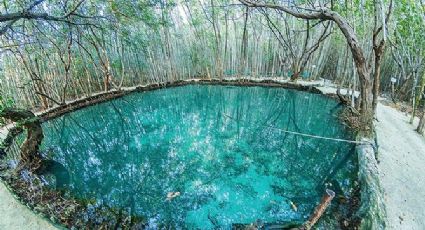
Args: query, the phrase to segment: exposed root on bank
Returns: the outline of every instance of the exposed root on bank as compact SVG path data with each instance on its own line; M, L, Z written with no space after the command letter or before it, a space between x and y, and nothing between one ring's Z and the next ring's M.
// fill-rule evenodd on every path
M350 107L345 107L341 112L339 116L339 118L343 124L350 128L351 129L356 132L360 132L360 131L364 130L364 126L361 120L359 113L354 110Z
M39 148L44 136L43 131L41 125L41 121L30 111L21 109L13 108L5 108L0 112L0 117L16 122L27 130L27 137L23 143L20 148L21 153L21 157L18 168L21 169L28 168L30 171L35 172L41 167L42 163L42 157L39 151Z

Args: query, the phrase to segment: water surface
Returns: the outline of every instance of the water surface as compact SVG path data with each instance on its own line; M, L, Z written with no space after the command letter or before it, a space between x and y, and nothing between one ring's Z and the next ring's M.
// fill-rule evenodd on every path
M68 114L44 124L45 137L42 148L54 159L64 165L70 175L69 183L62 185L78 198L94 200L98 203L122 209L146 219L151 227L168 226L194 228L230 227L234 223L251 223L257 220L267 223L275 223L306 220L323 194L326 186L331 186L337 189L337 196L349 193L356 175L353 145L291 134L281 131L285 130L337 138L350 138L349 132L337 121L336 115L340 108L336 102L323 96L279 88L190 85L133 94ZM169 192L180 193L176 198L166 200ZM64 180L61 173L52 171L58 175L57 181Z

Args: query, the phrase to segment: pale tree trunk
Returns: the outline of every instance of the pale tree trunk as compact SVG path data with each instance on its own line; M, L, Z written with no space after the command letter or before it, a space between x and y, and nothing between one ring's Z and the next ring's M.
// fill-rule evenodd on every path
M246 7L246 9L244 15L244 24L242 37L241 48L241 61L239 71L241 76L243 76L244 75L246 70L247 56L248 37L247 24L249 16L249 7Z
M31 65L30 66L31 60L27 61L27 60L21 52L17 52L17 56L19 56L21 61L29 75L33 84L34 90L36 95L37 94L38 95L43 109L45 109L49 108L49 104L47 99L50 99L50 97L46 95L42 80ZM37 63L37 60L33 62Z
M419 107L421 100L422 97L423 99L423 95L425 84L425 72L422 76L422 77L418 84L417 76L415 76L414 85L412 89L412 113L410 121L410 124L413 124L414 119L416 115L418 107ZM417 75L417 73L414 74Z
M372 104L374 113L376 111L380 90L381 75L381 71L382 59L385 51L386 39L386 28L391 14L393 2L392 0L390 2L389 9L387 14L384 13L383 4L382 0L378 1L375 1L375 15L374 19L375 23L375 27L373 35L373 40L374 62L374 70L373 93L373 100ZM382 19L382 25L378 28L378 19L380 15ZM378 36L382 30L383 32L383 38L378 42ZM378 13L378 8L380 8L380 13Z
M215 62L216 68L215 75L216 75L220 78L222 78L223 70L222 66L221 53L221 38L219 25L218 20L218 18L216 14L216 8L215 10L214 0L211 0L210 3L211 3L212 23L214 31L215 39Z
M422 97L422 115L420 119L419 124L416 130L417 130L418 133L422 134L424 133L425 121L425 91L425 73L422 77L421 86L419 93L420 97L418 98Z
M373 107L373 111L377 112L376 111L378 101L380 89L380 84L381 76L380 78L381 72L380 74L381 70L382 57L383 51L375 51L375 67L374 72L373 91L373 101L372 105Z
M95 50L100 62L101 67L103 74L103 88L106 93L110 90L113 76L112 75L111 68L106 50L106 49L103 44L102 46L101 40L96 34L94 30L90 27L91 34L94 38L90 41L89 41Z
M425 109L422 109L422 116L419 122L419 124L416 130L418 133L423 134L424 134L425 122Z

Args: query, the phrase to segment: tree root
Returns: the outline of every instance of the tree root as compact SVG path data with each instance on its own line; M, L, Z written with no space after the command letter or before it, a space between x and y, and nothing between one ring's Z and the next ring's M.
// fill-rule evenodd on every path
M41 167L42 161L42 157L39 151L39 148L44 136L43 132L39 118L34 115L31 111L21 109L13 108L6 108L1 111L0 116L6 119L8 119L21 125L27 130L27 137L23 144L22 144L20 148L21 152L21 159L19 164L18 169L28 168L31 172L35 172Z

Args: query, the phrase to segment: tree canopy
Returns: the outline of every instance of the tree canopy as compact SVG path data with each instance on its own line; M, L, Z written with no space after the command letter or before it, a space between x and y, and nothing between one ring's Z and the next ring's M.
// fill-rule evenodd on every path
M363 83L371 87L375 85L390 94L392 77L396 79L393 100L409 101L421 94L420 84L424 74L423 61L425 43L421 37L424 31L424 2L407 0L397 1L383 0L367 1L361 0L339 1L328 0L312 1L265 1L183 0L169 1L163 0L107 1L85 0L3 0L0 5L0 88L2 97L12 99L18 106L42 109L97 92L153 82L160 82L191 78L214 77L218 78L243 76L258 77L283 77L316 79L323 78L332 80L343 86L358 90ZM366 79L358 68L364 68L371 76ZM377 55L380 43L386 41L381 54ZM357 60L364 59L366 63L364 67L359 67ZM378 57L379 63L378 67L372 64Z

